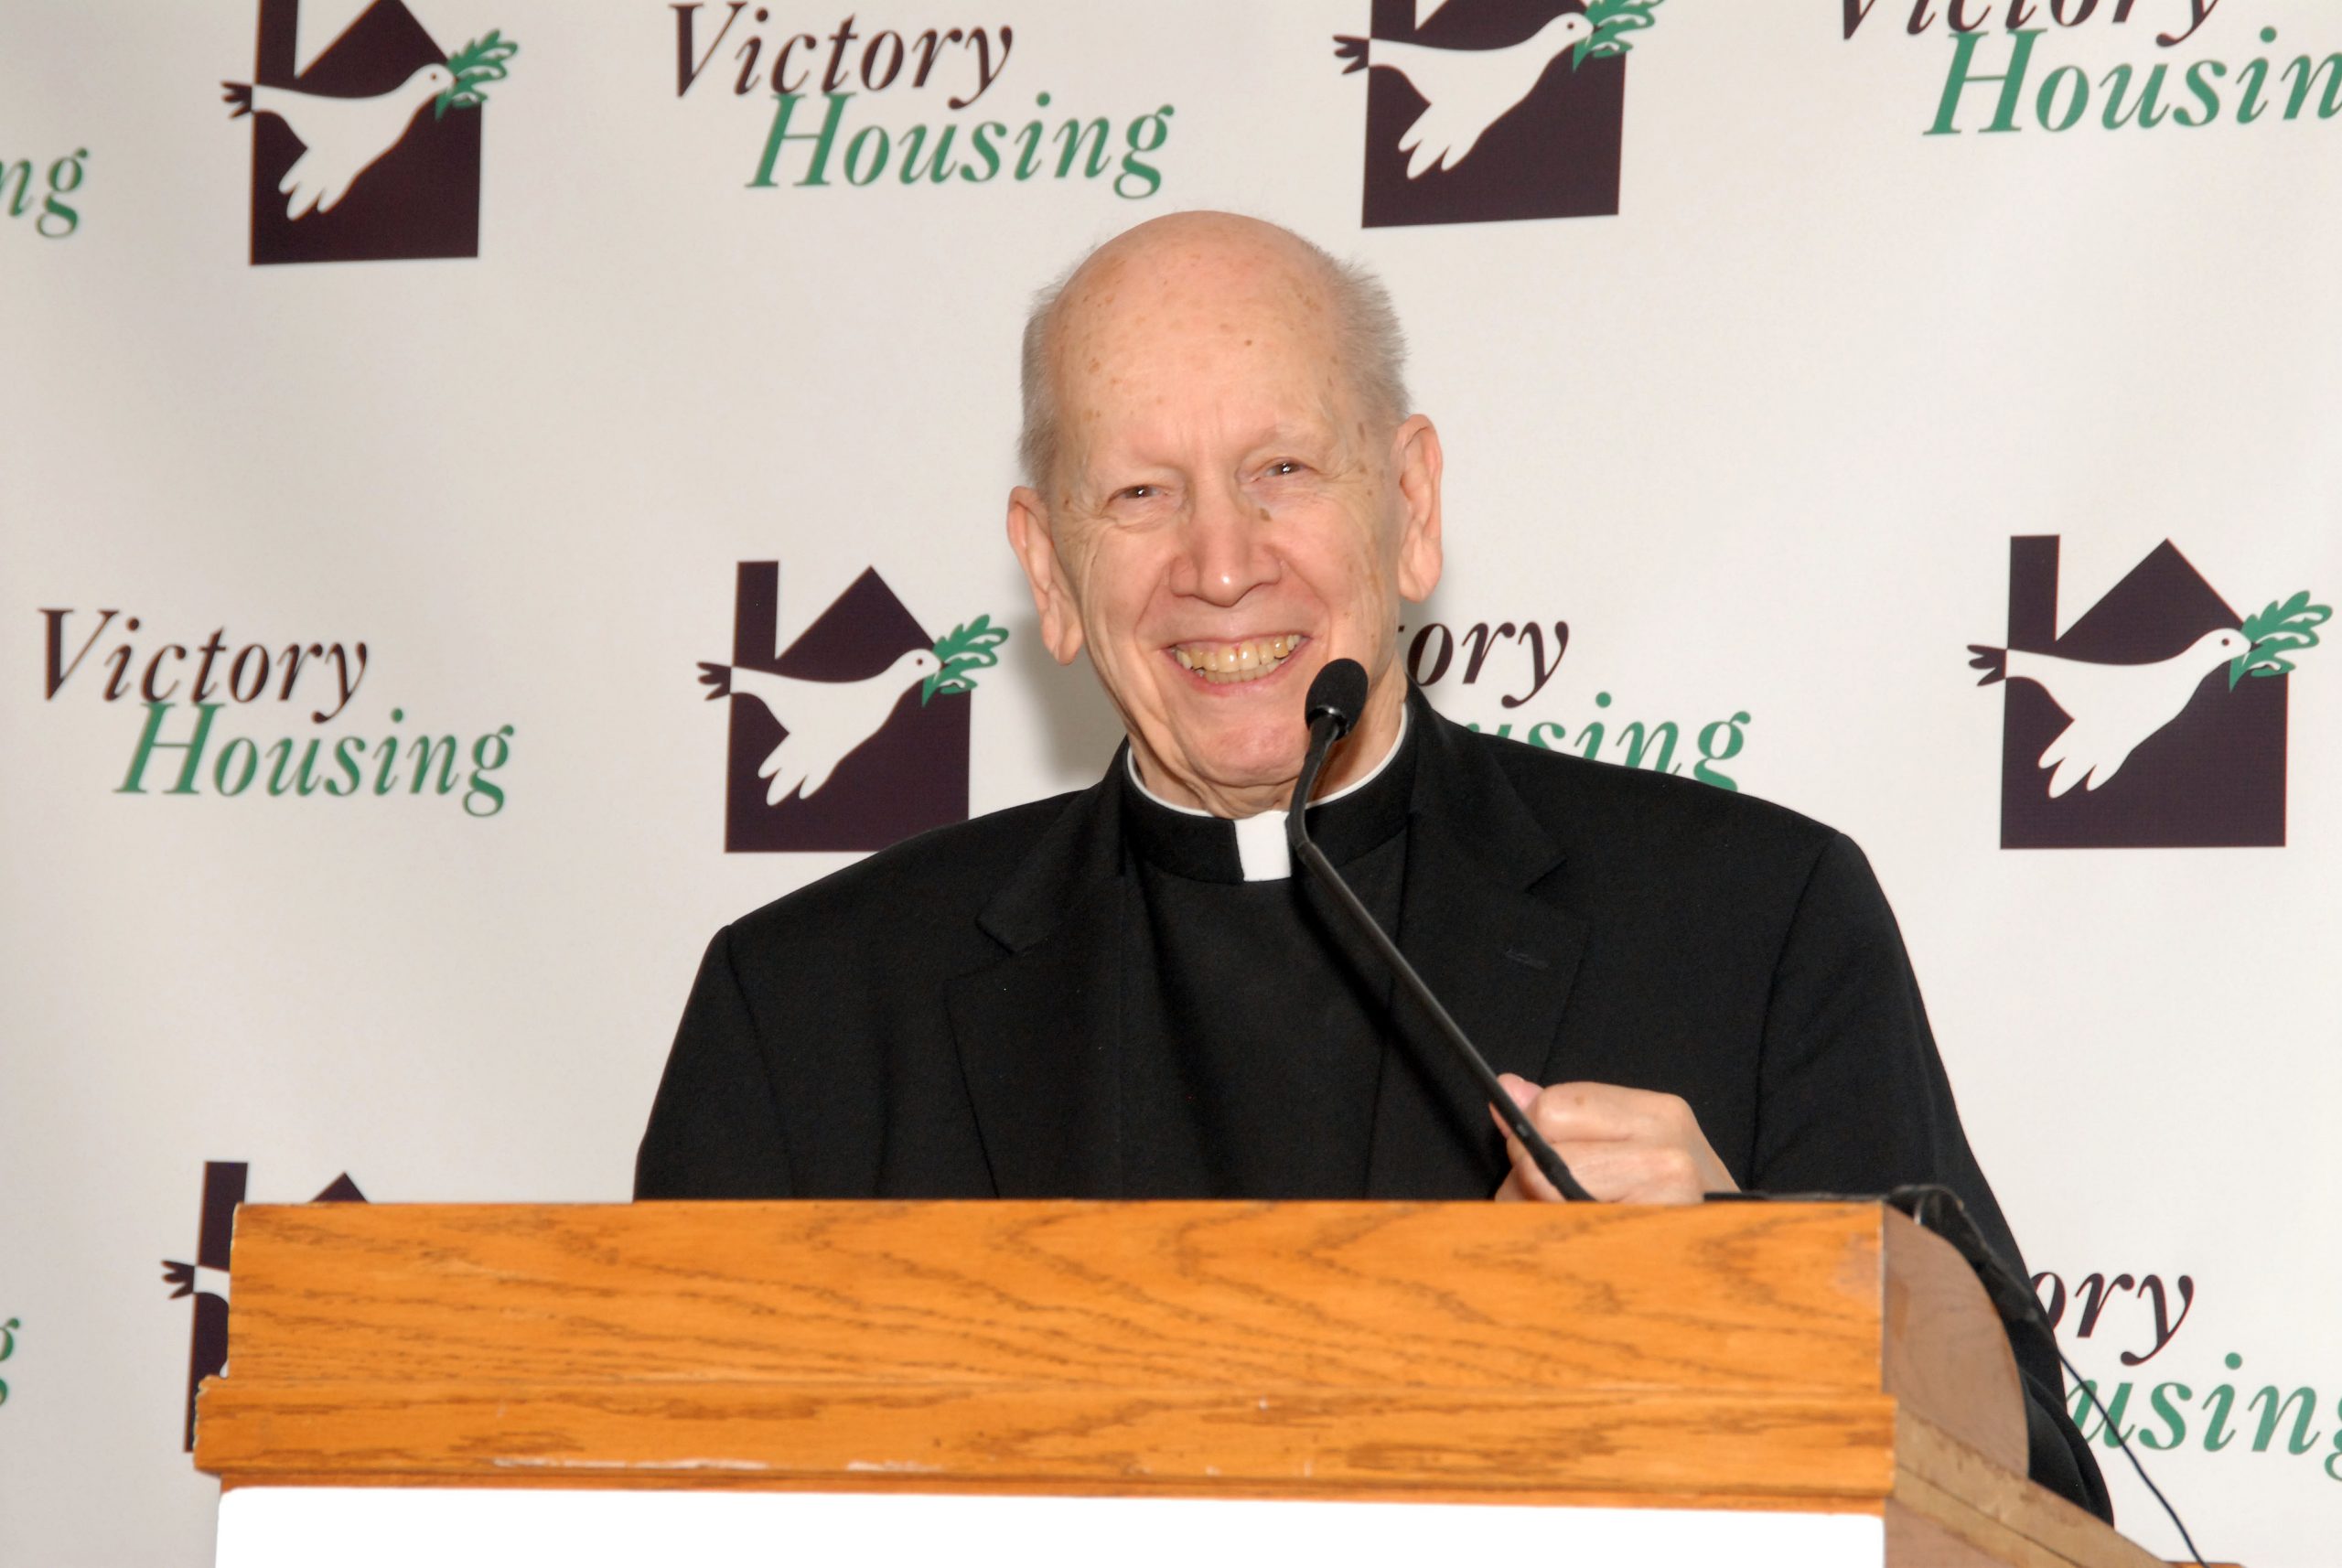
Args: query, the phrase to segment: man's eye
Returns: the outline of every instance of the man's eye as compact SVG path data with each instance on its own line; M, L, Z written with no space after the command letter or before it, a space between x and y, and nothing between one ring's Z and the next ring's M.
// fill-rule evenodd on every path
M1159 488L1151 485L1143 484L1127 487L1117 492L1117 499L1148 499L1160 494Z
M1295 460L1286 459L1279 459L1269 464L1263 473L1269 477L1284 477L1301 472L1304 466Z

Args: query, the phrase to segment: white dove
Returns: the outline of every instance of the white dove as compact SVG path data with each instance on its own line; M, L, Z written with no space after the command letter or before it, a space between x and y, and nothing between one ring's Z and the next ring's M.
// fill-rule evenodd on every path
M1452 49L1374 38L1337 36L1337 58L1351 60L1344 74L1375 66L1397 70L1426 102L1426 108L1400 135L1398 149L1409 155L1407 177L1415 179L1429 170L1458 164L1468 156L1485 132L1530 96L1552 59L1594 36L1594 27L1582 12L1567 12L1554 17L1527 40L1497 49Z
M901 654L885 671L857 682L815 682L702 660L702 681L712 687L709 701L730 693L756 698L788 733L758 767L758 775L770 780L767 803L776 806L800 789L809 799L824 786L839 765L880 731L904 693L940 670L940 657L929 649Z
M306 149L286 170L278 188L288 197L287 217L295 220L314 210L330 211L345 197L355 181L401 141L416 113L454 89L457 78L445 64L433 64L418 70L399 87L380 95L359 98L330 97L275 87L223 81L224 101L233 105L231 119L251 114L274 114L291 130Z
M2054 769L2047 792L2054 800L2080 783L2093 791L2112 778L2138 746L2178 717L2206 674L2249 653L2253 645L2239 629L2227 628L2205 633L2186 650L2168 660L2139 664L2098 663L1982 645L1970 645L1971 667L1987 671L1977 684L1988 685L2003 680L2030 680L2042 688L2071 721L2039 756L2039 767Z

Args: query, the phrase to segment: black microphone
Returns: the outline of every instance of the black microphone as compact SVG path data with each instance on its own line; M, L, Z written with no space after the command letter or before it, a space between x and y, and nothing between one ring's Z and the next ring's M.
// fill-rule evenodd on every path
M1564 1197L1584 1202L1594 1200L1500 1083L1492 1069L1395 944L1319 849L1308 838L1305 822L1307 801L1330 746L1348 733L1364 705L1368 691L1367 674L1358 661L1342 658L1327 663L1312 681L1304 705L1311 736L1286 816L1286 835L1291 854L1324 882L1357 929L1364 934L1473 1073L1489 1102L1529 1152L1542 1175Z

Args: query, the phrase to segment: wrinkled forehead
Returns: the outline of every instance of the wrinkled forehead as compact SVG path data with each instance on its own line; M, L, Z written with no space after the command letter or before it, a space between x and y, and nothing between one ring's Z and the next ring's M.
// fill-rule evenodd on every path
M1060 308L1059 331L1066 340L1117 340L1168 327L1191 328L1215 323L1238 323L1321 334L1330 329L1330 288L1321 268L1308 258L1271 243L1196 242L1151 245L1130 254L1111 246L1091 259L1069 280Z
M1053 368L1069 436L1085 444L1135 420L1187 418L1206 410L1236 424L1338 418L1349 401L1330 293L1315 269L1293 265L1280 258L1176 252L1133 260L1101 254L1069 285L1054 335Z

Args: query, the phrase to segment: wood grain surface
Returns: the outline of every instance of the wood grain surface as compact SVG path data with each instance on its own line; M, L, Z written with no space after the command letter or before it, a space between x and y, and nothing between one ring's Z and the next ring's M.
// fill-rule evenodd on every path
M540 1207L248 1207L240 1211L234 1256L233 1374L261 1380L364 1378L392 1363L418 1380L693 1380L1065 1382L1083 1385L1277 1383L1339 1387L1879 1390L1881 1222L1862 1208L1738 1206L1670 1210L1386 1204L798 1203Z
M1835 1507L1884 1496L1892 1485L1893 1402L1881 1395L1832 1401L1781 1397L1324 1391L1112 1391L959 1384L886 1392L853 1386L702 1383L609 1392L543 1387L433 1385L403 1391L335 1383L241 1395L232 1376L210 1395L205 1418L220 1422L203 1461L240 1477L390 1466L407 1475L451 1478L518 1470L719 1472L739 1479L810 1484L853 1473L942 1480L1066 1483L1085 1491L1198 1491L1227 1480L1318 1495L1431 1486L1448 1492L1765 1492Z
M2083 1568L2159 1568L2160 1561L2078 1507L2026 1481L1907 1408L1898 1413L1896 1443L1898 1468L1888 1516L1891 1543L1897 1513L1925 1519L1944 1534L1988 1554L1989 1560L2031 1568L2052 1568L2069 1563Z
M230 1483L666 1486L1255 1496L1854 1509L1887 1516L1914 1561L1982 1560L2137 1568L2100 1526L2021 1480L2025 1435L2013 1361L1981 1290L1950 1248L1875 1206L1786 1204L1671 1208L1523 1205L951 1203L247 1207L238 1215L229 1375L207 1384L199 1407L198 1464Z

